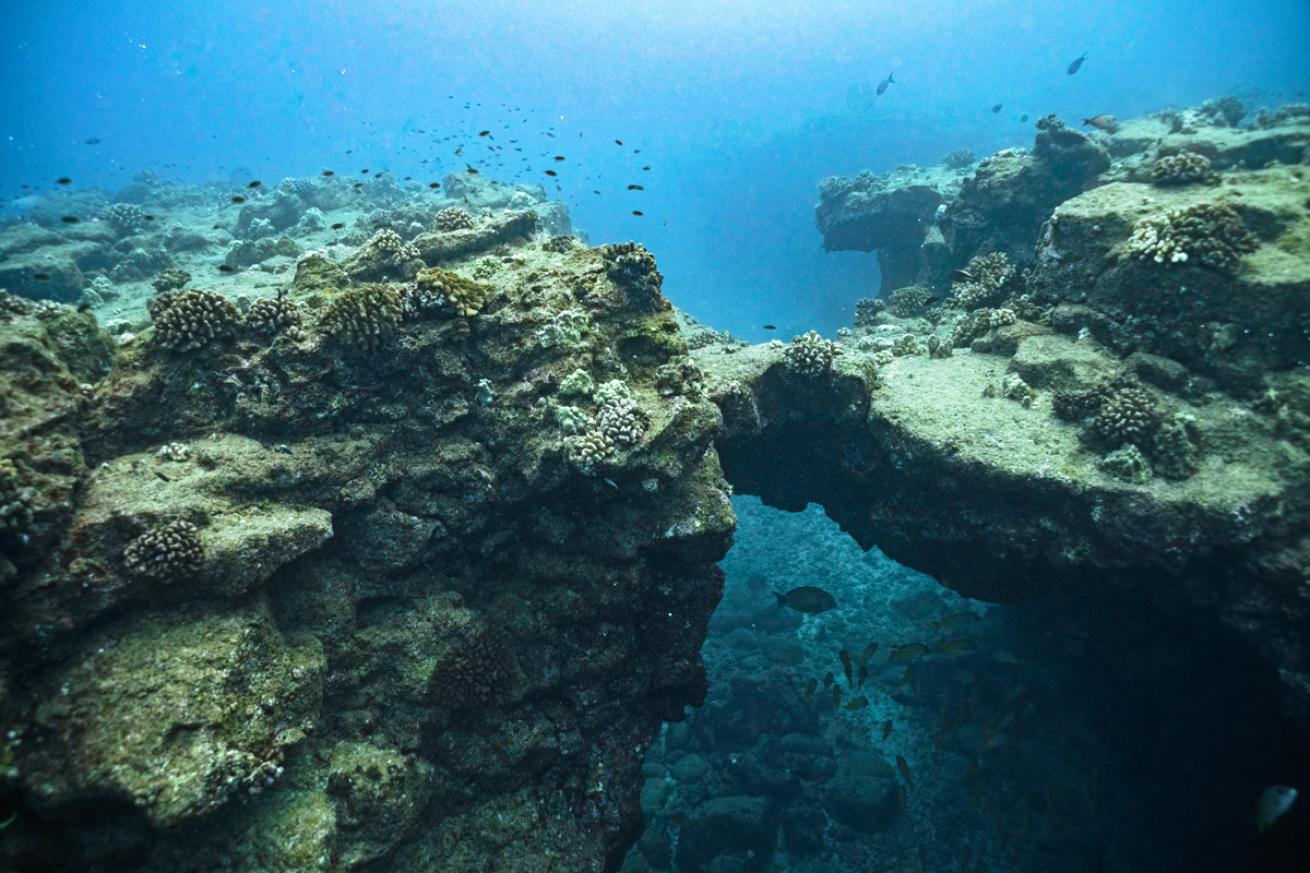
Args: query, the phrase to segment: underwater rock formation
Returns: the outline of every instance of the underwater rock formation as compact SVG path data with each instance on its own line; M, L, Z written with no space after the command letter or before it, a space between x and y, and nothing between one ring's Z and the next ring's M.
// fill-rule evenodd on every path
M411 243L373 237L346 258L310 253L277 294L240 310L218 292L167 290L153 301L154 328L109 338L86 312L5 296L0 366L5 416L0 448L0 866L9 869L193 869L273 870L335 869L599 871L615 867L638 832L641 755L661 724L701 701L706 686L699 650L722 583L715 561L725 552L735 520L712 442L721 416L701 392L673 314L643 268L640 297L616 283L601 250L540 245L530 212L497 217ZM580 463L572 441L594 433L607 449ZM421 267L413 283L375 281L403 264ZM435 304L409 318L403 302L423 290ZM580 436L561 426L565 407L587 424Z
M693 352L709 393L724 412L726 435L716 443L733 486L788 510L818 503L854 537L970 596L1013 604L1062 599L1096 613L1098 603L1124 603L1189 619L1240 641L1282 685L1287 713L1310 727L1310 611L1302 594L1310 566L1310 270L1305 243L1310 237L1310 169L1303 163L1252 167L1233 154L1263 154L1254 144L1302 142L1310 133L1303 115L1285 114L1269 128L1236 128L1220 110L1190 115L1181 133L1157 117L1090 139L1047 119L1032 154L1009 152L984 160L939 221L956 274L945 306L930 304L947 286L893 292L884 307L861 302L827 379L798 386L781 343L744 349L713 343ZM1164 186L1135 181L1175 150L1179 135L1210 163L1186 156L1162 165L1196 183ZM922 258L914 275L931 275Z

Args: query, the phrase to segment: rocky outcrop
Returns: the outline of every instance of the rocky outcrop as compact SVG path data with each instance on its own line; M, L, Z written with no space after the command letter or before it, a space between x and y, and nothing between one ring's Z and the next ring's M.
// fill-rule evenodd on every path
M8 869L172 869L203 866L245 870L390 869L598 871L615 866L638 831L641 754L661 723L702 700L706 681L698 652L722 582L717 566L735 522L712 442L721 416L702 394L672 313L654 290L612 282L600 251L534 242L530 216L492 225L440 256L445 282L478 287L480 307L404 306L388 333L346 344L329 335L328 313L381 296L407 302L419 285L352 282L321 255L311 255L277 304L307 314L274 332L238 319L200 344L160 344L149 331L114 348L86 313L18 301L4 308L5 427L0 431L0 496L9 507L0 538L0 810L0 865ZM622 437L582 462L581 441L608 428L621 398ZM468 276L488 245L506 246L498 270L475 283Z
M1128 598L1168 612L1190 610L1237 632L1283 677L1292 706L1304 720L1310 713L1310 663L1304 659L1304 629L1310 616L1303 595L1310 539L1310 457L1277 437L1277 421L1253 415L1243 403L1217 396L1186 402L1171 397L1172 412L1192 424L1207 455L1193 477L1127 482L1102 469L1075 426L1061 423L1050 408L1058 390L1116 373L1117 361L1065 338L1048 335L1024 339L1014 357L966 352L943 358L904 354L879 367L870 353L849 353L837 359L831 377L815 379L788 371L781 350L760 346L728 353L720 346L696 351L709 391L724 412L726 435L717 442L726 473L737 489L789 510L817 502L865 547L876 545L894 559L925 572L968 596L1008 603L1031 603L1056 598L1093 603ZM1025 404L1005 396L1002 386L1015 375L1035 388L1035 400Z
M822 235L826 251L877 251L884 287L893 288L925 280L935 253L944 242L934 224L939 208L958 192L962 178L955 172L937 168L902 167L884 177L865 171L854 178L830 177L820 183L820 201L815 210L816 223Z

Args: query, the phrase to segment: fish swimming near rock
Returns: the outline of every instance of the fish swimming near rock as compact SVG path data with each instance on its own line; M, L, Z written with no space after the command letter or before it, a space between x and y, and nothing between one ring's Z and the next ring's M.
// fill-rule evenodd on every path
M843 649L839 653L839 657L842 664L848 687L853 684L853 668L851 656L847 650Z
M901 755L896 755L896 765L908 788L914 788L914 783L909 766L905 758Z
M882 724L881 740L885 742L891 734L893 730L893 721L889 719Z
M1256 821L1258 831L1262 834L1282 817L1294 804L1298 796L1298 791L1290 786L1275 785L1267 788L1262 792L1257 802Z
M1077 73L1088 56L1086 52L1072 61L1067 68L1067 75L1073 75Z
M807 684L805 691L802 696L804 704L809 705L812 701L818 684L816 679L811 678Z
M1084 125L1093 127L1107 133L1115 133L1120 128L1113 114L1104 113L1082 120Z
M869 702L866 696L860 695L850 700L846 705L846 709L852 711L857 711L866 708Z
M785 606L800 612L811 614L817 614L836 608L837 604L832 595L820 588L813 586L801 586L784 593L773 592L779 607Z
M876 94L879 96L883 95L887 90L890 84L894 84L895 81L892 73L889 73L888 77L879 83L876 89Z
M887 661L888 664L909 664L930 652L929 647L921 643L906 643L892 648Z
M932 629L938 633L944 633L970 626L981 620L981 616L972 611L962 610L948 615L931 623Z

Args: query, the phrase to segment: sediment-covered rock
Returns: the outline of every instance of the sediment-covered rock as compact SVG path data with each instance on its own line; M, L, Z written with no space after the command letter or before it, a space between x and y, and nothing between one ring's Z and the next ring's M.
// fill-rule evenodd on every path
M0 531L0 820L6 821L0 867L176 870L188 866L270 869L604 870L638 834L641 753L661 723L702 700L705 679L698 652L721 585L717 561L735 523L713 445L721 415L703 395L671 310L615 284L598 249L543 247L529 238L535 218L529 213L456 229L418 251L442 264L427 280L388 282L397 247L373 242L342 262L310 254L276 301L314 315L272 333L248 319L225 318L220 341L178 345L139 335L114 346L86 313L13 299L4 324L5 427L0 428L0 498L13 508ZM578 464L572 419L612 439L605 452ZM404 308L399 304L434 280L462 305ZM384 330L359 314L378 295L396 303ZM496 270L479 269L487 246L499 246Z

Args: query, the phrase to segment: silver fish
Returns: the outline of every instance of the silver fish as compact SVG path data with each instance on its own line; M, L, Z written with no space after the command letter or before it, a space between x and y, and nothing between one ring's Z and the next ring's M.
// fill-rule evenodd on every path
M1104 113L1082 120L1084 125L1090 126L1108 133L1115 133L1119 128L1115 115Z

